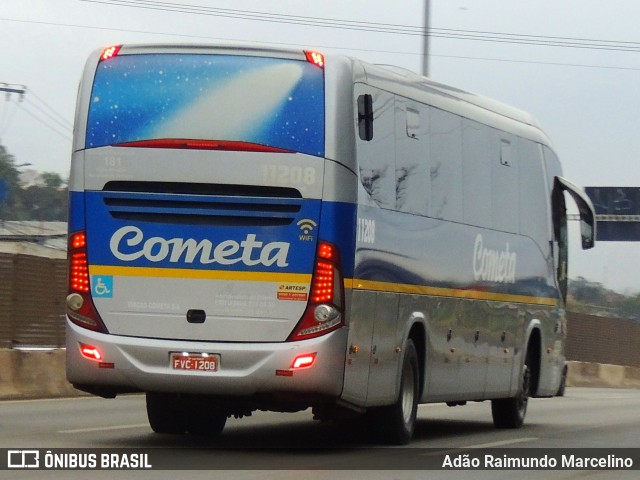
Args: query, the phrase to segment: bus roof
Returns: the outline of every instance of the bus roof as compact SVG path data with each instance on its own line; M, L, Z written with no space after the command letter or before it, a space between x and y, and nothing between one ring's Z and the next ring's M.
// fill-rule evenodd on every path
M485 124L550 146L551 142L536 119L527 112L482 95L469 92L453 86L441 83L408 70L399 67L384 65L375 65L364 62L358 61L366 73L366 83L370 85L425 104L430 105Z

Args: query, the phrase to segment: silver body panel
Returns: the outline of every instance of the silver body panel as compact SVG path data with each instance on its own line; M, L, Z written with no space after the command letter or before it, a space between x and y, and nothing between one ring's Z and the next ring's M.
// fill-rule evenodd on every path
M532 117L509 106L405 72L393 71L348 58L327 56L324 77L326 122L324 159L302 154L245 155L235 152L215 152L216 169L209 168L211 152L117 148L107 147L85 150L85 136L95 59L88 62L80 89L70 185L71 192L101 191L109 181L195 182L297 188L304 200L320 202L319 215L335 210L321 226L325 235L343 244L342 256L349 259L345 277L345 327L309 341L287 342L286 338L304 312L305 302L274 302L274 292L287 278L240 280L124 276L119 288L128 293L118 299L94 299L112 335L92 332L68 322L67 376L73 384L123 391L134 390L244 397L266 394L307 393L310 405L328 398L358 407L390 405L398 398L402 356L410 334L422 339L422 402L449 402L512 397L518 392L525 351L533 331L540 332L541 353L537 395L546 396L556 392L564 362L565 319L556 276L558 243L553 234L550 199L554 178L562 173L557 159L543 155L551 144ZM302 52L241 47L126 46L122 53L208 53L301 59ZM221 371L213 373L174 371L169 364L171 351L220 354ZM370 144L358 140L357 97L372 93L376 107L376 135ZM489 273L474 263L479 251L487 257L518 258L512 277L506 274L505 262ZM104 368L80 355L78 344L100 345L113 367ZM275 372L288 369L298 353L317 353L317 364L286 377ZM184 324L185 313L190 307L207 309L208 326ZM313 170L314 182L292 184L292 176L278 175L293 168Z

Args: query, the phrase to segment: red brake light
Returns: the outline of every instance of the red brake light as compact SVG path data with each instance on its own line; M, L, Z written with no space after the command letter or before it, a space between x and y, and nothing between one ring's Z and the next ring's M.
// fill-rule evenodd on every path
M312 279L309 303L300 321L288 339L290 341L294 341L312 338L326 334L339 328L344 325L343 306L343 282L340 264L340 255L336 246L326 242L319 242Z
M119 52L121 48L121 45L114 45L116 46L111 46L104 49L101 54L100 57L100 61L104 61L112 58L118 55Z
M93 330L108 333L96 310L91 297L89 266L87 254L87 244L85 232L76 232L70 236L69 242L68 261L68 281L67 314L70 320L77 325Z
M71 242L72 248L79 248L86 247L86 236L83 232L79 232L72 235Z
M331 302L333 300L334 288L334 283L335 277L333 264L328 262L318 261L316 263L314 278L311 289L311 300L315 303Z
M324 55L318 52L314 51L305 51L305 53L307 61L323 69L325 64Z
M206 150L220 150L250 152L273 153L294 153L290 150L248 142L223 140L190 139L170 138L162 138L158 139L139 140L115 144L114 146L121 147L155 148L170 149L183 149Z
M69 287L71 291L85 293L90 292L89 283L88 263L86 253L86 237L83 231L72 235L70 241L69 264Z

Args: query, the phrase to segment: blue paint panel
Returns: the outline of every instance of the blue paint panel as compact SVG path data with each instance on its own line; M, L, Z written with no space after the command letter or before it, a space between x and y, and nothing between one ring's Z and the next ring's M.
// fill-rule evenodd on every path
M309 219L318 224L321 200L295 199L263 199L261 204L250 198L236 197L231 204L228 198L198 195L153 195L153 202L148 205L149 195L133 193L124 194L109 192L86 192L88 251L90 263L96 265L193 269L209 270L293 273L311 273L317 241L316 235L301 236L300 220ZM286 202L289 207L280 212L270 212L267 210L281 210ZM116 205L109 201L117 198ZM200 210L202 215L195 215Z
M84 200L85 194L82 192L75 192L73 191L69 193L69 209L68 228L71 233L83 230L85 229L85 204Z
M324 157L324 71L308 62L271 58L192 54L146 54L141 55L122 55L100 63L96 71L87 123L86 148L93 148L126 142L165 138L180 138L241 141L271 146Z
M338 246L341 255L342 271L345 278L352 278L354 270L354 256L356 213L356 205L348 203L336 202L322 202L322 208L320 226L320 236L322 240L330 242Z
M552 298L560 298L551 274L553 269L530 238L518 235L373 207L360 206L358 225L370 223L375 226L373 235L363 231L359 235L356 252L354 278L365 280L460 290L470 290L490 293ZM509 278L509 258L513 261L513 278Z

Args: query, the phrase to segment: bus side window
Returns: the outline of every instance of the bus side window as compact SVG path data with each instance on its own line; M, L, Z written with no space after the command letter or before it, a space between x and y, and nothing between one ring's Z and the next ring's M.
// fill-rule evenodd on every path
M395 114L395 97L387 92L376 90L369 94L363 94L358 97L358 103L362 110L359 114L359 131L368 138L357 142L358 170L360 181L367 195L365 203L388 209L396 209L396 187L395 164L396 152L395 131L396 127ZM376 132L374 137L372 126L374 115Z
M373 122L374 118L373 111L373 102L372 95L368 94L358 96L358 126L360 139L367 141L371 141L373 138Z
M396 210L421 215L428 215L431 190L429 155L429 111L427 107L396 96L396 135L395 142Z

